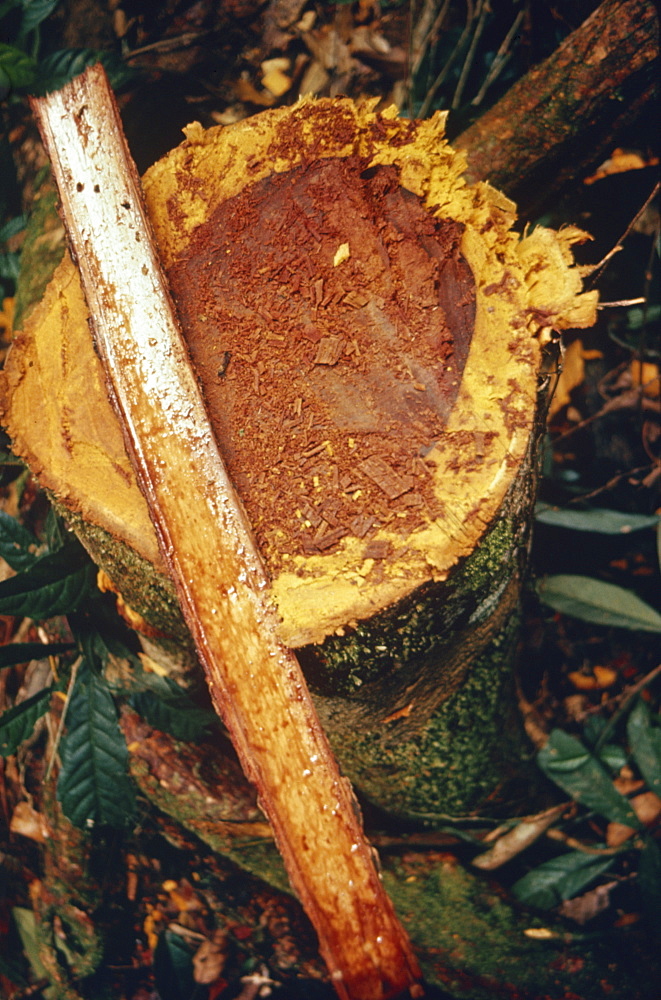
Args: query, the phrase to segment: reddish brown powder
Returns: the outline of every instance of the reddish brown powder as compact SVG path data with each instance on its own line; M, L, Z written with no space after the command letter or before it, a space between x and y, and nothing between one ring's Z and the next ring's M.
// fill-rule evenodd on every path
M360 158L319 160L258 182L221 206L197 232L184 258L169 271L191 352L225 459L262 547L276 567L283 552L329 552L349 533L365 539L365 553L379 559L391 554L369 540L378 526L388 523L405 538L418 524L440 513L424 457L443 428L457 392L470 343L475 313L473 276L459 249L461 225L432 218L417 197L400 187L396 167L367 168ZM348 243L350 256L335 266L337 250Z

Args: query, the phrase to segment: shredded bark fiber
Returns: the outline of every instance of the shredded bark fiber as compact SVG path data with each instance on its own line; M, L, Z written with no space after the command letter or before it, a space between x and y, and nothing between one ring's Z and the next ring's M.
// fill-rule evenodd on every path
M220 205L196 231L183 258L168 272L194 361L232 478L241 493L261 548L269 549L271 566L281 552L300 553L329 551L349 534L365 539L364 558L386 557L371 538L378 528L394 520L403 537L442 512L424 459L444 427L457 392L469 348L475 313L474 277L460 251L462 224L433 217L416 196L401 187L396 166L369 167L365 159L354 156L314 161L262 180Z

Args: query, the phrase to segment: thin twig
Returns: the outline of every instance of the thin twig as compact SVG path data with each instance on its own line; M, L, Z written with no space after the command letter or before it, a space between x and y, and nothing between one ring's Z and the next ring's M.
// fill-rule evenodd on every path
M593 748L593 751L596 755L606 742L611 733L624 713L626 713L631 702L643 689L651 684L661 672L661 664L647 674L639 681L624 692L622 692L623 700L617 709L611 717L602 731Z
M441 8L423 39L418 42L414 33L412 39L412 54L413 60L411 66L411 90L416 73L419 71L427 49L436 37L446 17L450 4L451 0L445 0ZM435 3L425 5L425 11L429 6L433 10Z
M45 781L48 782L53 768L71 698L74 688L78 669L82 661L83 657L79 656L73 664L71 670L71 674L63 707L57 730L53 744L45 776Z
M479 0L477 12L478 20L470 45L451 104L451 108L455 110L460 106L464 88L471 70L477 47L483 31L490 8L488 3Z
M651 462L647 464L618 474L607 481L606 483L592 491L572 498L568 501L568 505L581 503L593 499L603 493L614 488L624 479L643 473L648 473L652 466Z
M508 50L524 18L526 12L523 8L517 15L510 29L502 43L495 57L487 75L481 87L476 96L472 99L471 104L478 107L482 101L487 91L500 75L506 66L512 55L512 52Z
M590 846L556 828L551 828L546 831L546 837L557 842L561 842L566 846L585 854L596 856L612 856L621 853L628 848L623 846L600 848Z
M173 37L165 38L125 53L123 58L127 61L150 52L170 52L182 48L186 48L212 33L209 31L203 31L201 32L189 32Z
M602 309L618 307L627 307L646 303L647 301L646 297L642 296L637 298L606 302L600 302L596 305L598 310Z
M610 399L595 413L583 419L578 423L551 440L554 447L560 442L565 440L577 432L589 426L595 421L612 412L624 409L633 409L643 396L644 386L638 386L627 390Z
M447 77L456 60L463 50L469 37L474 13L474 6L472 0L468 0L468 10L466 24L457 44L445 64L427 93L418 113L419 118L425 118L428 114L435 96Z
M637 221L657 194L661 186L661 182L657 182L642 206L630 222L622 235L613 247L600 262L589 269L589 279L586 283L586 289L592 286L603 270L615 254L622 249L622 244L631 232Z

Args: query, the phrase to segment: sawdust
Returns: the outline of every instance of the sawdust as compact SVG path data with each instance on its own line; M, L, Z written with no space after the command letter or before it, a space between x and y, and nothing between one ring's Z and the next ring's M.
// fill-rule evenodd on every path
M183 259L170 269L169 276L187 334L187 340L229 471L245 504L260 546L269 548L271 565L285 553L328 552L349 534L365 539L366 558L385 558L389 553L369 540L381 525L396 525L402 538L440 513L425 456L442 431L456 395L469 348L475 313L474 278L459 249L463 226L431 216L416 196L401 187L396 167L372 167L357 157L321 160L263 179L221 205L196 232Z

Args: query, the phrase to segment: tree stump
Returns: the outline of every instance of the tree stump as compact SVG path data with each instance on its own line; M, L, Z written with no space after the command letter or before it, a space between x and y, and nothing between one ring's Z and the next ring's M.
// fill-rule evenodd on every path
M578 230L515 232L515 205L484 182L470 187L461 176L466 161L443 140L443 115L418 123L344 99L327 99L264 113L228 128L187 127L185 142L148 171L143 180L147 204L198 377L227 467L241 496L271 577L284 642L297 649L322 720L343 768L368 800L399 816L422 820L477 806L501 781L517 608L533 504L539 349L550 330L593 323L597 293L584 294L569 248L583 236ZM135 482L88 331L85 305L75 267L67 256L16 338L0 383L2 418L19 455L24 456L127 602L160 637L185 645L185 630L158 549L145 501Z

